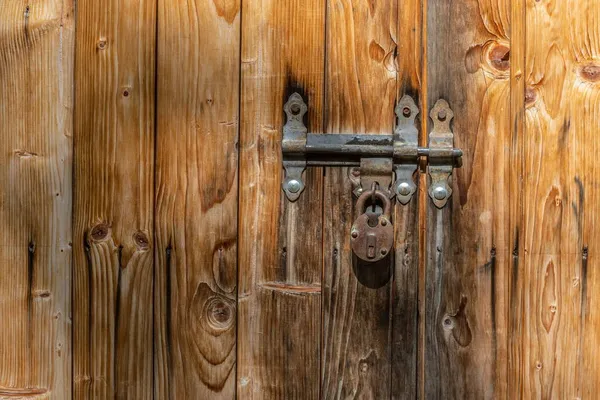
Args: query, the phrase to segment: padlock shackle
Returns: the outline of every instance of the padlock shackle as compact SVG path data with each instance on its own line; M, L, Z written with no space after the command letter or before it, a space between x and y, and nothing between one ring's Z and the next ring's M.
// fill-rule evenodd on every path
M391 202L388 196L384 192L380 190L371 189L363 192L357 200L356 207L360 212L361 214L365 212L365 204L367 200L373 196L377 198L382 201L383 207L383 215L389 220L391 217Z

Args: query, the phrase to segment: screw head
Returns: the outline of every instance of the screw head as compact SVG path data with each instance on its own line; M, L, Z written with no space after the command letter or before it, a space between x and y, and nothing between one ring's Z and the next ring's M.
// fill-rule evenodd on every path
M357 238L358 236L358 232L356 231L352 231L351 235L353 239L354 238Z
M385 249L381 249L380 251L381 255L385 256L387 254L387 250Z
M397 194L404 196L406 196L410 194L411 190L411 185L407 182L400 182L397 186Z
M292 179L287 182L287 190L292 193L297 193L301 190L302 186L302 184L296 179Z
M440 200L444 200L447 196L447 192L446 188L442 187L443 186L439 186L433 189L433 195L435 199Z
M380 222L382 226L386 226L387 224L387 220L384 218L382 218Z

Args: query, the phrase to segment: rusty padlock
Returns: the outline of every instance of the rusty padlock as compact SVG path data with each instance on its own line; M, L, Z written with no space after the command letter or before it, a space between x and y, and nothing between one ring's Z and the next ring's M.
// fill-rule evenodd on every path
M357 218L352 227L351 232L351 245L354 252L358 258L370 262L375 262L380 260L387 256L392 250L394 239L394 230L390 219L391 213L391 201L383 191L373 188L362 193L358 199L356 204L356 208L363 213ZM383 206L383 213L379 216L374 212L365 210L366 201L370 198L380 200Z

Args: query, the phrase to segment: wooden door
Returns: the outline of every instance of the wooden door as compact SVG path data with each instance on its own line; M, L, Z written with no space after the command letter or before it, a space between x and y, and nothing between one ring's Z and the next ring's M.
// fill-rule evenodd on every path
M157 0L5 0L0 8L0 398L118 399L595 399L600 388L598 295L600 278L595 269L600 239L598 140L594 137L600 126L600 4L594 0ZM352 258L349 230L357 214L348 167L309 167L303 176L307 187L296 202L289 202L281 191L283 104L296 91L308 103L307 126L313 134L392 134L395 124L394 106L403 95L412 95L421 110L416 120L422 147L431 128L429 111L440 97L452 106L455 145L464 151L463 166L454 172L452 198L442 210L430 202L426 170L416 172L417 192L408 205L394 205L395 250L383 263L367 267Z

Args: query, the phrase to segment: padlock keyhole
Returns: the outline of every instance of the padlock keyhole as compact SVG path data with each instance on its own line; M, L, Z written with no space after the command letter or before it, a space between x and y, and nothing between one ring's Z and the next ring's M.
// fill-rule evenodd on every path
M368 202L364 211L368 218L367 224L373 228L378 226L379 222L379 218L383 213L383 204L377 198L374 202Z
M367 236L366 247L367 245L366 253L367 251L367 256L370 260L376 257L377 238L375 234L370 232Z

